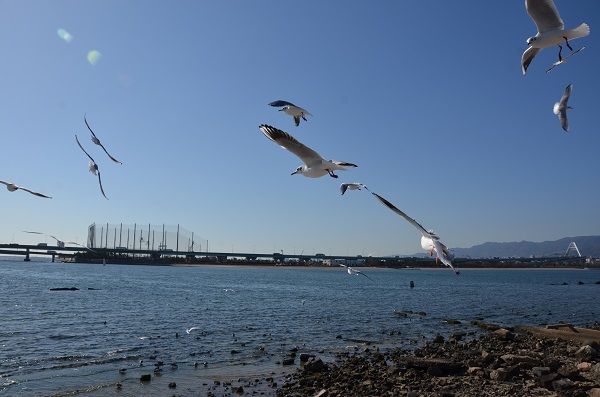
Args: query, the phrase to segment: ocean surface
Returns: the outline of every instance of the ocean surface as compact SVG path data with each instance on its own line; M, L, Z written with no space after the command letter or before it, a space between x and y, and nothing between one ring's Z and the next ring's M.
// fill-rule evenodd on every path
M252 379L262 374L281 375L295 370L296 365L283 367L281 363L292 348L332 360L338 352L362 350L367 347L415 347L438 334L447 337L457 331L479 332L470 322L475 319L504 326L550 324L564 321L579 326L589 326L600 321L600 270L462 270L459 277L448 269L419 270L362 269L370 278L348 275L344 268L232 267L173 267L133 265L69 264L8 259L0 257L0 395L5 396L181 396L204 395L215 381ZM140 374L153 374L152 382L140 383ZM155 374L153 370L157 361L163 361L162 372ZM72 288L78 291L55 291L51 288ZM460 320L461 324L447 324L446 319ZM173 391L166 386L175 381L178 388ZM404 317L394 312L413 311Z

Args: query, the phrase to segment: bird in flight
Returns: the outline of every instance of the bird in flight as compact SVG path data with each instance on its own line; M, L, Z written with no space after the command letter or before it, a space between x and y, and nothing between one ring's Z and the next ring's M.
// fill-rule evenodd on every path
M561 125L564 131L568 132L569 128L567 114L567 110L574 109L568 105L568 101L570 97L572 91L573 85L569 84L566 88L559 102L554 103L553 113L558 115Z
M77 137L77 135L75 135L75 136L77 143L83 152L87 155L90 160L89 165L89 171L93 173L94 175L98 176L98 179L101 192L106 199L108 199L104 192L101 180L100 172L98 167L94 160L85 150L80 143Z
M101 144L100 140L98 139L93 131L90 127L86 119L86 115L84 113L84 121L88 129L91 133L92 134L91 139L93 143L101 147L105 152L111 160L119 164L123 164L121 162L109 154L105 147Z
M436 254L436 263L438 259L445 265L451 268L457 275L460 274L453 266L451 261L454 257L454 255L445 245L440 242L438 237L433 230L427 230L415 220L396 207L388 201L375 193L371 193L381 202L390 209L402 217L418 229L422 233L421 241L421 245L423 249L433 255L434 251Z
M7 182L0 180L0 183L5 184L8 191L13 192L18 190L22 190L39 197L48 198L52 198L52 197L36 192L35 192L31 190L17 185L11 182Z
M564 30L564 24L554 3L553 0L526 0L525 4L527 12L534 22L537 28L538 32L536 36L530 37L527 41L529 48L522 54L522 71L524 76L533 59L542 49L557 45L559 46L558 63L562 63L562 48L561 44L565 43L572 52L573 50L569 43L569 40L587 36L591 33L588 24L583 23L575 29L568 30Z
M346 268L349 275L361 275L366 277L370 280L373 281L375 281L361 271L359 271L349 266L343 265L344 264L340 264L340 266Z
M296 126L299 126L300 122L300 118L306 121L305 115L313 116L309 112L304 109L297 106L289 102L281 100L277 100L269 103L270 106L277 107L282 107L279 110L293 117Z
M93 252L95 252L94 251L87 247L83 245L76 242L68 241L63 241L52 235L40 232L32 231L22 231L25 233L35 234L44 235L52 238L57 241L56 242L57 247L62 248L64 248L66 244L72 244L80 246L84 248Z
M317 178L328 174L334 178L339 178L333 171L340 170L345 170L349 167L358 167L354 164L332 160L326 160L320 155L297 140L289 134L283 131L268 125L259 125L259 128L267 138L271 140L283 148L291 152L301 159L305 163L296 169L291 175L298 174L313 178Z
M366 188L364 189L369 190L364 184L360 183L342 183L340 187L341 195L345 195L344 194L348 189L351 190L361 190L361 188Z

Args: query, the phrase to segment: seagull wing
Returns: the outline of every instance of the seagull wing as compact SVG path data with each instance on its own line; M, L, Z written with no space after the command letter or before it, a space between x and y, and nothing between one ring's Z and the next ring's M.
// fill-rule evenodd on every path
M388 201L375 193L371 192L377 199L393 211L404 218L406 220L418 229L424 236L432 238L434 242L437 240L437 236L429 232L421 225L417 221L410 217L402 211L400 210Z
M86 119L85 113L84 115L84 121L88 129L91 133L94 139L92 139L94 142L102 148L111 160L119 164L123 164L121 162L110 155L106 149L102 144L98 138L96 136L93 131L90 127Z
M559 113L559 118L561 125L564 130L568 132L569 128L567 114L567 107L568 101L572 91L572 84L570 84L565 90L563 95L559 103L560 112Z
M75 135L77 143L81 149L88 157L91 161L95 163L94 159L92 158L82 146L79 141L77 135Z
M368 278L369 280L374 281L374 280L369 277L369 276L364 273L360 271L358 271L354 270L359 274L362 275Z
M32 191L29 189L23 187L19 187L19 189L23 190L36 196L42 197L45 198L53 198L49 196L36 192Z
M324 161L323 157L297 140L289 134L272 126L262 124L258 127L264 135L271 140L283 148L293 153L298 157L308 166L319 164Z
M277 107L292 106L296 107L296 106L289 102L282 100L277 100L267 104L274 107Z
M525 4L527 12L534 22L535 23L539 33L557 29L560 30L564 30L564 24L555 5L553 0L526 0Z
M451 261L449 257L449 251L447 247L438 240L434 238L435 239L432 239L437 256L443 264L451 268L456 274L457 272L452 265Z
M522 58L522 69L523 75L525 75L528 68L533 59L541 50L540 48L530 47L523 53Z
M573 85L571 84L569 84L566 88L560 100L560 105L564 107L566 107L572 91Z
M100 189L104 197L108 200L108 198L105 194L103 188L100 175L100 172L97 168L97 172L99 183Z
M345 195L343 194L345 193L347 189L349 184L345 183L342 183L340 187L340 188L341 195Z

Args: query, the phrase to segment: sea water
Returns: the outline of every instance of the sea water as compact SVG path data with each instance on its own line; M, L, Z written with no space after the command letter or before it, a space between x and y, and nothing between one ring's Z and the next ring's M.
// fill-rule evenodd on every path
M438 334L446 336L458 331L476 332L477 328L469 323L475 319L503 326L542 325L564 321L581 327L599 322L600 270L462 270L459 277L448 269L424 270L362 269L373 281L360 275L349 275L344 268L320 268L204 266L182 267L132 265L73 264L0 259L0 395L13 396L100 395L171 395L163 384L177 380L177 395L197 395L193 391L218 379L281 373L295 369L281 364L293 348L330 360L338 352L361 350L365 347L413 347ZM159 380L145 386L138 381L142 373L154 374L155 362L164 362ZM116 383L123 384L123 393L115 390ZM76 291L50 289L77 287ZM448 324L447 319L458 320L461 324Z

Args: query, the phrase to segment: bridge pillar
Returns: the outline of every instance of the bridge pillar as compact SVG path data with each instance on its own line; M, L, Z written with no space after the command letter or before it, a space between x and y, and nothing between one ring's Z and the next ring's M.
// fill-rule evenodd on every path
M28 247L26 250L26 255L24 259L24 261L28 262L29 260L30 262L30 252Z

